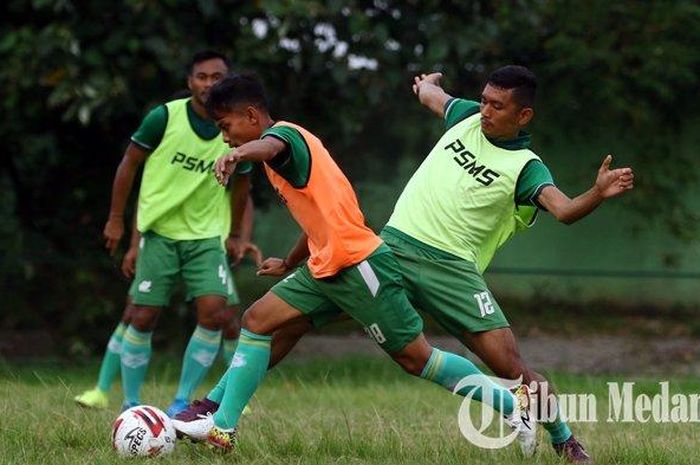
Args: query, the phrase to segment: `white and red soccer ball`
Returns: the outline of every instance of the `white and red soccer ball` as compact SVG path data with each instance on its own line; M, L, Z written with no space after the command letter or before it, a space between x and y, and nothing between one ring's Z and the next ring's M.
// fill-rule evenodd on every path
M161 410L152 406L142 405L125 410L115 421L112 430L112 445L119 455L123 457L156 457L166 455L172 452L175 446L176 432L169 417Z

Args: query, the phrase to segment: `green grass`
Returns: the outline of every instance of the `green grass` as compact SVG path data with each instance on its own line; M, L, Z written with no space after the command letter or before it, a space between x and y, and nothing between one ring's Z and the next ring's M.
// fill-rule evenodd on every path
M456 420L460 399L427 382L410 378L385 360L373 358L349 358L335 361L298 361L284 364L270 374L252 403L253 414L244 418L240 426L240 445L236 453L225 456L201 446L179 441L173 455L158 461L162 463L339 464L478 464L561 463L548 445L545 432L541 432L541 445L534 459L520 458L516 445L497 451L479 450L461 437ZM116 389L112 395L112 408L108 411L87 411L74 406L72 396L92 386L97 368L95 362L81 366L46 363L0 364L0 464L112 464L123 463L112 450L109 439L111 423L117 415L120 393ZM578 437L587 445L599 464L696 464L698 425L607 423L607 381L624 381L614 377L590 377L554 375L552 380L567 393L593 392L599 396L599 423L571 425ZM154 365L144 392L144 401L164 408L175 391L177 360ZM700 392L700 381L674 378L671 392ZM658 392L657 380L637 380L639 389L652 393ZM219 366L206 383L209 387L221 370Z

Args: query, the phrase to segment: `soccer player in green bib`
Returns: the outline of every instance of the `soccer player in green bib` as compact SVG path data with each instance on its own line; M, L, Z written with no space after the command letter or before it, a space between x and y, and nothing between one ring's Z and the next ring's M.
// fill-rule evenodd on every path
M238 232L250 184L251 164L239 165L229 193L219 187L211 174L215 160L230 150L221 138L219 129L207 116L204 105L209 89L228 72L228 62L222 54L207 51L196 54L191 61L187 82L193 97L174 100L157 107L149 113L133 136L115 176L109 217L104 232L107 248L113 253L124 233L123 213L138 168L145 163L138 203L137 228L141 236L140 246L132 289L133 308L130 322L123 335L121 347L121 371L124 396L123 409L140 404L140 390L144 381L151 354L151 336L161 309L168 305L173 288L181 276L187 288L187 294L195 300L198 324L185 352L179 388L174 401L167 411L172 416L186 408L193 391L205 376L219 349L227 297L234 297L235 291L221 237L233 205L230 245L233 250L241 246Z

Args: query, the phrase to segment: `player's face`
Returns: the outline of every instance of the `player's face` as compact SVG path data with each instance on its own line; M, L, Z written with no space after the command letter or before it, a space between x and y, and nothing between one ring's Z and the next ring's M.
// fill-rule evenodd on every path
M217 115L216 122L218 126L221 130L224 141L231 147L237 147L260 137L262 133L258 111L253 106L249 106L242 108L227 112L225 114Z
M517 137L519 131L527 125L533 116L533 112L532 108L522 106L516 102L512 95L513 89L503 89L487 84L482 92L480 109L481 117L481 127L484 134L489 137L499 139L511 139Z
M188 87L192 93L193 99L197 101L200 105L204 104L209 90L212 86L226 75L228 69L224 61L218 58L215 58L197 63L193 66L192 71L188 77Z

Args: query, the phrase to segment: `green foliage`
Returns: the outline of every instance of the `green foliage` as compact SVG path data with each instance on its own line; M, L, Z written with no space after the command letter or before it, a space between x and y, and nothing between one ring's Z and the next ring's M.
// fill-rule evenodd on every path
M633 2L520 0L515 2L471 1L266 1L130 1L8 0L4 5L0 53L0 85L3 89L1 136L5 146L0 167L0 261L3 299L12 312L3 312L3 323L15 327L43 325L60 335L71 334L87 322L117 319L115 302L125 288L100 250L100 234L107 211L111 178L127 140L146 110L185 85L185 64L194 51L206 48L220 49L232 57L236 69L253 69L265 79L277 117L300 121L321 136L353 180L385 184L387 178L396 178L401 160L417 161L437 135L440 125L416 104L409 88L413 74L435 69L444 72L447 89L456 94L475 98L488 72L506 63L527 64L541 78L536 143L564 131L573 141L619 135L627 142L616 154L635 165L640 178L639 191L630 202L643 211L654 210L676 235L687 238L694 231L699 216L676 198L679 187L697 182L693 154L678 151L676 141L698 117L697 77L700 71L700 6L694 1ZM370 199L371 208L387 212L379 197ZM264 205L273 197L265 190L257 197ZM110 331L106 326L93 336L99 340ZM372 222L382 223L381 214L370 214Z

